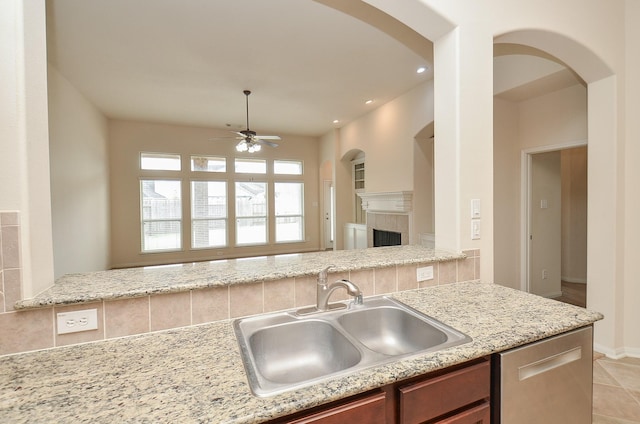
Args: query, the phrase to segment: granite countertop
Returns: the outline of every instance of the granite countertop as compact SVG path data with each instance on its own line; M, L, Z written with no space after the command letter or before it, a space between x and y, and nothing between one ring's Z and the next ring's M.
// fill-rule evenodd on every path
M446 261L465 258L465 255L438 250L415 245L405 245L354 250L330 251L266 256L238 259L219 260L169 265L121 269L87 273L69 274L59 278L52 287L32 298L19 301L14 305L16 310L58 305L63 305L113 299L137 297L152 294L176 292L236 284L251 283L317 274L328 265L333 265L332 272L339 272L399 265Z
M599 313L493 284L472 282L452 284L398 293L393 297L469 335L474 341L463 345L371 368L309 387L266 398L254 397L249 389L231 322L226 321L94 343L0 357L0 415L4 422L19 423L45 422L70 423L152 422L157 423L256 423L328 402L400 380L443 368L588 325L603 318Z

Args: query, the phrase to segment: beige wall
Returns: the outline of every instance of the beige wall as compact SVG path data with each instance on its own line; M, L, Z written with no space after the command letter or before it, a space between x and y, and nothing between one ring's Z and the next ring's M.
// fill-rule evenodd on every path
M624 212L625 218L624 227L625 231L624 248L624 303L620 306L624 307L624 332L623 336L627 352L640 357L640 333L636 324L640 322L640 280L636 266L640 252L637 239L640 234L640 222L637 218L640 210L640 191L637 186L640 181L640 168L637 164L640 160L640 101L640 50L640 28L637 24L640 20L640 3L636 0L627 0L625 13L626 49L625 59L627 80L626 84L625 111L622 126L627 142L625 149L624 181L628 182L624 188Z
M13 0L0 3L0 73L0 92L2 96L0 103L0 210L21 210L21 171L22 157L20 137L21 127L19 107L18 103L23 95L22 88L18 86L18 81L23 78L20 74L24 70L17 65L21 54L19 42L21 30L20 11L21 5Z
M0 114L0 210L19 211L22 282L23 296L31 297L53 284L53 255L52 250L47 105L45 14L45 1L27 1L13 0L0 3Z
M434 179L434 139L416 139L414 145L413 162L414 166L413 199L413 223L412 233L410 237L412 244L418 244L420 239L419 234L435 234L434 197L434 192L435 188Z
M278 148L264 148L257 154L238 154L235 150L235 141L212 141L213 136L221 132L204 128L114 120L109 121L109 148L111 183L111 246L112 268L164 263L170 263L318 250L320 245L320 226L318 140L312 137L283 135ZM197 179L203 177L193 175L190 171L189 159L192 154L230 157L244 157L272 159L303 159L305 200L304 208L306 241L298 243L285 243L275 244L273 222L270 221L269 233L271 241L269 245L234 247L232 228L234 224L233 216L229 216L229 248L191 250L185 234L191 234L188 219L183 219L183 250L179 252L141 254L139 181L142 175L139 170L139 152L153 152L182 154L183 171L176 172L176 178L182 179L183 215L187 218L188 206L189 182L191 178ZM226 174L214 174L211 178L222 178L230 182L234 179L247 179L250 177L232 175L233 163L228 161ZM300 178L287 176L278 178L283 181ZM153 177L153 172L145 172L145 176Z
M494 220L496 224L494 228L494 282L513 288L520 288L520 251L521 247L520 200L520 150L518 125L519 111L517 103L494 98Z
M569 142L587 140L587 89L578 84L568 88L522 102L519 107L519 123L520 145L523 149L560 144Z
M562 269L561 273L562 281L577 283L587 283L587 171L587 147L578 147L561 151L562 193Z
M68 273L105 270L110 267L109 190L108 151L108 136L107 119L52 66L48 67L51 185L54 269L56 278Z
M413 162L415 137L426 125L433 121L433 81L428 81L365 115L345 125L340 131L340 154L343 158L347 153L356 149L364 152L366 159L366 182L365 191L370 193L414 190L414 166Z
M410 237L411 243L418 243L420 233L435 233L434 202L434 140L417 140L416 138L425 127L433 122L433 81L428 81L346 125L340 129L340 152L344 170L348 167L354 151L363 151L365 155L365 192L370 193L401 191L413 191L413 220ZM351 187L351 173L349 168L349 173L343 172L343 181L338 181L338 186ZM349 210L352 218L353 214L353 205ZM343 193L346 200L347 194Z
M334 185L334 194L335 198L334 207L335 229L333 249L343 249L343 232L337 230L345 225L351 215L351 208L348 195L348 188L350 188L350 170L344 168L339 157L339 143L340 137L339 128L325 134L320 138L319 145L319 159L322 164L328 163L331 170L331 174L330 178ZM323 230L322 225L320 231L324 231Z
M476 246L482 250L482 279L493 282L494 273L493 212L493 94L491 88L494 39L521 43L542 49L564 61L589 84L589 232L588 269L590 306L604 313L607 318L596 325L596 345L610 354L640 354L640 336L634 327L640 320L640 309L637 304L639 289L634 265L639 252L637 246L638 224L635 220L640 202L640 194L633 185L640 177L636 164L640 158L638 146L640 99L638 87L640 39L634 26L640 17L637 0L617 0L605 2L574 0L559 1L543 0L469 2L432 0L365 0L434 41L435 71L434 101L436 105L437 137L448 150L436 150L436 176L436 232L456 249ZM25 295L29 296L52 283L53 275L46 126L46 58L44 34L44 0L0 2L0 65L10 78L3 78L0 102L1 119L0 156L0 209L19 209L21 218ZM469 198L481 198L483 206L483 238L476 243L468 239L470 223L460 217L467 216Z
M569 143L584 142L587 137L587 108L586 88L580 85L574 86L521 102L512 102L497 98L494 101L494 219L496 223L494 230L495 241L494 248L495 281L514 288L524 288L521 283L525 277L520 255L523 241L521 201L522 192L521 183L521 156L523 151L551 148Z

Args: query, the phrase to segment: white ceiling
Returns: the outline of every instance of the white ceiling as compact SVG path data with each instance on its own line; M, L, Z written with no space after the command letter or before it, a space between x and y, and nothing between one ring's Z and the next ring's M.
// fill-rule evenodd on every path
M49 62L109 118L149 121L236 130L245 128L245 89L253 90L250 99L250 128L260 133L311 135L318 136L357 117L432 78L432 44L405 26L358 0L47 0L47 30ZM509 101L519 101L582 82L561 63L540 51L512 44L495 44L494 87L496 95ZM429 71L423 74L415 73L418 66L429 66ZM376 23L384 32L352 16ZM349 15L332 8L326 4L345 10ZM375 100L371 105L364 105L367 99Z
M108 117L221 128L245 129L245 99L242 90L250 88L250 127L260 133L280 133L318 136L335 127L333 120L349 121L390 100L434 76L431 71L418 75L415 70L420 66L430 66L431 42L414 36L413 51L381 31L352 17L312 0L47 0L47 30L49 62ZM354 0L343 0L342 5L362 3ZM374 99L374 104L364 105L367 99Z

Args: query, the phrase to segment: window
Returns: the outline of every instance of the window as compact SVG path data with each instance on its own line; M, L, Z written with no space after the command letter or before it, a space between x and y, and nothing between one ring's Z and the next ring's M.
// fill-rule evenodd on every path
M274 190L275 222L275 238L276 242L283 242L304 241L304 233L303 204L304 197L303 188L303 183L297 182L288 182L284 183L274 183Z
M240 159L236 158L235 161L235 172L238 173L266 174L266 160L260 159Z
M303 175L303 170L302 163L301 161L279 160L274 160L274 174L285 175Z
M216 172L226 172L226 158L215 157L201 156L191 156L191 171Z
M140 154L140 168L144 170L154 170L177 171L181 171L181 156L176 154L143 153Z
M203 249L213 249L300 242L305 241L303 162L295 159L278 160L250 157L229 157L201 154L182 154L139 152L140 165L141 251L147 253ZM182 158L190 160L182 165Z
M235 189L236 217L236 245L262 244L266 244L267 240L267 182L235 182Z
M222 181L191 181L191 202L192 248L201 248L222 247L227 245L227 191L226 182Z
M141 180L140 187L141 197L142 251L147 252L169 250L178 250L182 247L181 220L181 180Z

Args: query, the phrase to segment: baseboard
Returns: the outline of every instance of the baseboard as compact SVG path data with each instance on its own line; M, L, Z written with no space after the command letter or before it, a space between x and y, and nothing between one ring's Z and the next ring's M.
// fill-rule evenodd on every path
M542 297L554 299L562 296L563 294L561 291L559 292L554 292L541 295Z
M572 283L587 284L587 282L586 278L575 278L571 277L561 276L561 280L564 282Z
M627 357L640 358L640 348L633 348L625 347L614 349L612 349L596 343L594 343L594 350L605 355L611 359L621 359Z

